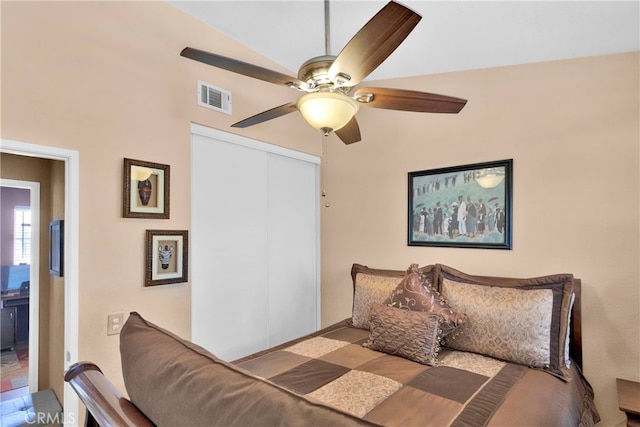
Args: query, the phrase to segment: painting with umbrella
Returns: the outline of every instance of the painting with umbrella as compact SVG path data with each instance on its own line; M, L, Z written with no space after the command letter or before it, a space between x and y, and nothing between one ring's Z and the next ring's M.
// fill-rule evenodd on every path
M500 249L511 249L512 209L512 159L412 172L408 173L408 246L434 246Z

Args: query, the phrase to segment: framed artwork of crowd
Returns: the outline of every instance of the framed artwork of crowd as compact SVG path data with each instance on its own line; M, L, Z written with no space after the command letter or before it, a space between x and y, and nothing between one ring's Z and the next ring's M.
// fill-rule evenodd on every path
M511 249L512 241L512 173L513 159L504 160L412 172L408 173L408 246L430 246L495 249Z

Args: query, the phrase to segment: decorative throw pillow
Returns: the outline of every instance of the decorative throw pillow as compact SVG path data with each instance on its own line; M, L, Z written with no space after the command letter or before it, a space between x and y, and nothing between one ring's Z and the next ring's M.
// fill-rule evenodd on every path
M464 273L444 265L438 265L439 274L438 279L439 289L454 311L465 311L468 317L467 325L461 327L462 333L456 337L447 339L447 345L456 345L453 341L459 341L463 335L467 335L467 326L475 321L470 313L466 312L466 306L481 303L477 300L463 305L458 301L452 301L451 288L456 282L482 286L494 286L502 288L513 288L524 291L531 290L550 290L552 295L552 304L544 304L545 310L549 310L551 322L549 326L548 340L549 356L548 369L562 376L561 368L568 366L569 358L565 355L566 341L569 331L570 314L573 291L573 274L558 274L525 279L482 276L475 276ZM525 330L531 327L540 326L520 323ZM502 342L509 342L509 337L503 335ZM499 300L484 302L488 304L498 304ZM540 308L539 303L533 302L533 309ZM499 312L497 307L491 310L495 315ZM520 334L527 333L520 330ZM445 284L449 281L449 287Z
M460 325L466 321L464 316L453 311L443 298L431 287L429 283L425 283L423 279L419 273L417 264L412 264L409 268L405 277L390 294L383 304L396 308L414 311L427 312L437 314L443 318L440 326L442 330L442 335L445 336L449 334Z
M371 307L369 320L371 332L367 343L363 344L367 348L403 357L422 364L433 365L437 364L437 357L439 349L440 336L440 316L433 313L403 310L383 305L375 302Z
M370 308L373 303L383 303L384 301L405 277L407 271L397 270L392 270L374 269L358 264L353 264L351 274L353 281L354 295L353 299L352 320L352 326L359 328L369 329L369 314ZM424 280L430 283L436 283L437 272L434 265L419 268L417 273L422 276Z

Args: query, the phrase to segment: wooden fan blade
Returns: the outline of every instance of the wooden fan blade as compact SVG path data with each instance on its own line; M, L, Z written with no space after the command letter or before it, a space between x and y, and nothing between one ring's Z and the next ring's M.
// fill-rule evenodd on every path
M361 141L361 136L359 126L355 116L353 116L351 120L344 126L334 132L346 145Z
M391 1L370 20L359 31L347 44L336 58L329 70L329 76L337 85L352 87L359 83L382 63L404 40L421 19L420 15L404 6Z
M354 98L359 101L361 106L385 109L420 112L439 113L456 113L460 112L467 102L467 100L448 96L428 93L410 90L381 88L360 88L354 93Z
M284 85L290 87L298 88L305 84L297 78L252 64L189 47L185 47L180 54L181 56L223 69L271 83Z
M231 127L244 128L251 126L273 119L277 118L295 111L297 111L296 102L291 102L286 104L276 107L253 116L236 123Z

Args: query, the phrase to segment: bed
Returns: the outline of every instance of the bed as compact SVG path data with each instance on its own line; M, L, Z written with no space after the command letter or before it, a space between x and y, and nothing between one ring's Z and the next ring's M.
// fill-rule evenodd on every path
M354 297L352 317L317 332L229 363L220 360L205 350L162 329L133 314L120 335L124 382L134 408L156 425L334 425L425 426L591 426L599 421L591 387L582 373L580 292L581 282L568 273L527 279L475 276L439 264L422 267L412 264L407 271L381 270L354 263L352 270ZM79 365L67 375L71 385L101 380L98 368L90 365L88 370ZM81 397L92 387L75 385ZM154 348L165 350L160 358Z

